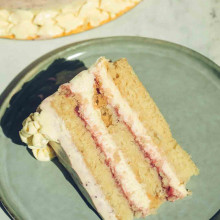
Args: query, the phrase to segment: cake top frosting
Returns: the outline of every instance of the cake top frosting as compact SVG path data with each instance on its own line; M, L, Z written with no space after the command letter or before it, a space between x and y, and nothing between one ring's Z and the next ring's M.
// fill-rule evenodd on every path
M4 8L13 9L26 9L41 8L45 8L49 7L60 6L64 4L68 4L73 2L76 1L80 1L78 0L36 0L18 0L20 1L14 0L0 0L0 7Z
M42 39L67 35L84 31L103 24L113 19L127 11L142 0L68 0L23 0L19 1L15 0L0 0L0 37L22 39Z

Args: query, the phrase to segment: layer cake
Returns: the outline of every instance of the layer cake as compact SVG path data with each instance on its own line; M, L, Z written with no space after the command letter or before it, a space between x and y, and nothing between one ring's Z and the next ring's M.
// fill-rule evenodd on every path
M165 201L174 201L185 197L191 193L186 188L186 184L192 175L198 175L198 170L188 154L183 150L172 136L168 125L158 108L125 58L112 62L102 57L87 70L81 72L68 83L61 85L57 92L45 99L40 105L36 112L31 114L23 123L23 128L20 132L21 139L32 149L36 158L40 160L51 160L55 155L75 179L79 179L80 184L88 194L93 205L104 219L113 219L128 220L137 217L143 217L155 213L156 209Z

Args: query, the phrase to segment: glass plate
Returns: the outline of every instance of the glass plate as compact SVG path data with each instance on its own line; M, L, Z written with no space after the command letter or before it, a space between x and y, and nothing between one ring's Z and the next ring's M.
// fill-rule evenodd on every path
M26 148L20 141L18 135L22 119L30 113L40 101L58 86L55 80L63 81L62 77L66 74L72 76L78 71L84 68L82 63L74 63L73 60L80 60L87 66L92 65L100 55L115 61L121 57L126 57L138 76L157 104L169 124L174 136L183 148L189 153L200 170L200 175L192 178L187 186L194 194L180 201L173 203L167 202L161 206L157 215L149 216L147 220L160 219L178 220L182 219L193 220L209 219L218 211L220 202L220 115L220 68L210 60L191 50L175 44L157 40L138 37L114 37L110 38L96 39L72 44L53 51L37 60L24 70L14 79L1 96L0 105L1 105L0 114L1 121L0 140L0 197L12 216L18 219L37 220L47 220L51 219L56 220L84 219L96 220L97 216L88 206L67 173L57 160L50 162L40 162L34 159ZM55 62L58 58L63 58L67 61L61 59Z

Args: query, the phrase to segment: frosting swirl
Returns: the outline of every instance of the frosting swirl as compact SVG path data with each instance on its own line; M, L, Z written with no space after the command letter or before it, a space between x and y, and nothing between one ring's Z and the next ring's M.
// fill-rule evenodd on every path
M32 149L32 151L36 159L43 161L48 161L52 159L56 156L55 153L49 143L51 141L49 137L41 132L42 127L40 123L40 113L38 112L34 112L36 113L31 113L28 118L25 119L22 124L23 126L22 130L19 133L21 140L28 145L28 148Z

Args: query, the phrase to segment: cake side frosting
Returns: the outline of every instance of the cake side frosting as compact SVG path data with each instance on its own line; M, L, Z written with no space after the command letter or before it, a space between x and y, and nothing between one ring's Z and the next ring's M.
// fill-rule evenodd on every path
M64 122L62 120L56 113L54 109L51 107L50 103L53 97L51 96L44 100L39 107L40 109L40 113L38 113L38 120L37 118L38 124L43 128L37 133L45 137L44 143L52 141L51 145L58 144L64 151L66 156L61 155L59 154L58 150L56 153L59 159L60 155L61 156L61 161L65 158L65 164L72 168L80 177L83 186L88 192L98 212L102 215L104 219L113 220L117 219L112 208L109 204L104 195L101 189L90 172L85 163L82 156L75 146L67 129ZM34 149L34 146L29 146L34 150L39 149L37 145ZM43 145L43 150L45 147Z
M76 0L74 1L68 1L63 4L56 7L36 8L31 9L30 5L26 8L20 8L16 7L11 9L10 8L6 8L0 5L0 37L22 39L41 39L54 37L58 37L87 30L107 22L115 18L128 10L137 4L142 0Z

